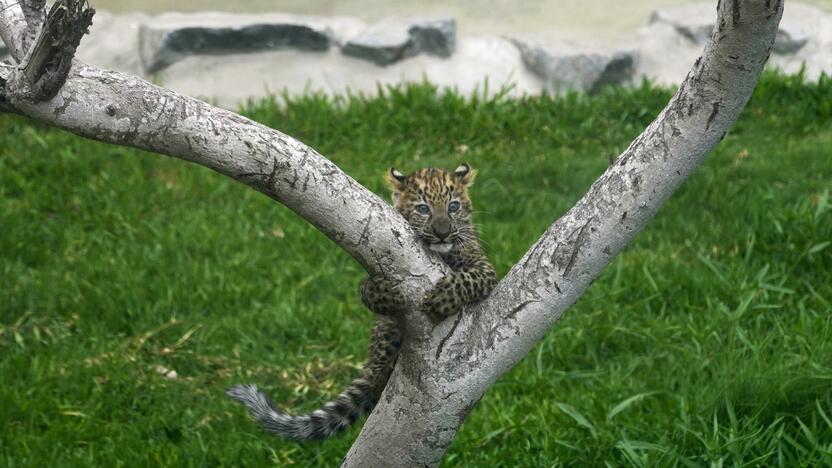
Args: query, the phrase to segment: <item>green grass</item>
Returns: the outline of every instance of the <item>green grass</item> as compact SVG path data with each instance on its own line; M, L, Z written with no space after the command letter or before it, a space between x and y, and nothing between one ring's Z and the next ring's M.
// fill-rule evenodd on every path
M0 466L180 466L337 465L358 433L358 427L331 441L301 445L266 436L222 390L234 383L257 382L293 411L312 410L348 383L363 358L372 320L356 295L363 271L348 255L285 208L250 189L200 167L167 158L85 140L17 118L0 117ZM806 85L801 78L767 74L736 126L703 165L527 358L490 389L466 421L443 466L832 466L832 208L832 79ZM244 113L311 144L371 189L383 194L382 174L391 164L405 171L427 165L453 167L464 159L481 171L473 195L484 242L503 275L550 223L571 206L606 166L657 113L672 93L647 85L634 89L609 89L594 97L576 94L518 100L463 98L422 85L387 91L383 98L302 98L278 105L275 100L250 105ZM176 379L161 375L175 369Z

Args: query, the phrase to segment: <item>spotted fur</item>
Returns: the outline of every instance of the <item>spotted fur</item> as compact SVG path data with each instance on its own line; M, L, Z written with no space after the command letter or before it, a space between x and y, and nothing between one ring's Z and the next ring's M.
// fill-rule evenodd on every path
M439 254L452 271L438 282L434 289L428 293L423 303L423 311L436 321L458 312L464 305L484 298L491 290L496 282L496 275L479 242L472 220L472 206L467 192L477 173L464 163L453 172L432 168L421 169L407 176L392 168L387 178L392 190L394 207L407 220L417 236L429 249ZM268 430L284 438L302 441L332 436L372 410L385 387L396 361L401 344L401 334L393 317L402 309L402 297L391 283L382 277L369 277L361 283L360 292L364 304L377 315L370 346L369 355L359 376L337 398L310 414L295 416L281 412L255 385L239 385L228 390L227 394L245 404L255 418Z

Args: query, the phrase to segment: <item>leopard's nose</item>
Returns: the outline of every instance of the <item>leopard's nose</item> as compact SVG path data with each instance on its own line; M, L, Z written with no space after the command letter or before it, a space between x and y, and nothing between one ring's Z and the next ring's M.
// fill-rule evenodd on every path
M451 225L450 220L444 217L440 217L435 220L432 225L432 229L434 234L441 240L447 238L451 231Z

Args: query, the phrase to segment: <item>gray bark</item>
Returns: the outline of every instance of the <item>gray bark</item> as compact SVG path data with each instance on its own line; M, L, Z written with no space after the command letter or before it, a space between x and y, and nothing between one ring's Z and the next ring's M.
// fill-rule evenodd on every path
M25 54L34 38L34 32L29 25L23 9L16 1L4 0L0 3L0 36L7 46L11 55L19 62L22 60Z
M43 0L29 0L21 4L27 25L24 44L29 44L28 49L19 66L17 71L13 73L9 80L12 84L6 88L11 94L9 99L37 102L51 99L62 88L73 62L74 53L83 35L87 33L95 11L87 6L85 1L74 0L58 0L52 5L49 14L45 16Z
M437 466L469 411L494 381L516 364L571 306L611 260L638 234L672 192L686 179L724 135L746 103L770 53L783 8L781 0L721 0L717 26L702 55L666 108L608 169L573 208L551 226L499 284L489 298L434 328L417 309L425 292L445 273L442 263L420 246L403 219L391 208L312 149L290 137L232 113L152 85L128 74L99 70L76 62L61 92L49 102L34 103L19 99L3 100L9 67L0 68L0 107L89 138L154 151L204 165L248 185L287 205L349 252L372 274L383 274L398 282L411 303L400 319L406 336L398 364L382 397L345 459L344 466ZM0 0L0 33L5 39L22 33L11 0Z

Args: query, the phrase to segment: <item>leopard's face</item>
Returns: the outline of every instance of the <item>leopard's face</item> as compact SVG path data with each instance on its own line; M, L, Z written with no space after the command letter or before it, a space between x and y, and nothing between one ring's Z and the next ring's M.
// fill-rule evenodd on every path
M388 181L392 187L394 206L408 221L418 236L431 250L444 254L451 252L467 241L477 237L472 222L472 209L467 190L473 183L476 173L465 163L452 172L434 168L421 169L407 176L394 169L389 170Z

